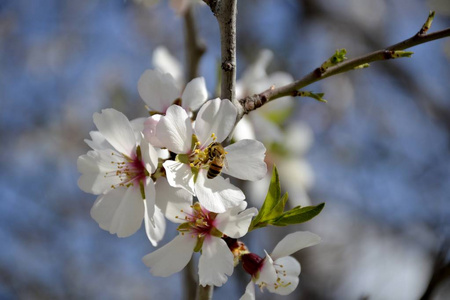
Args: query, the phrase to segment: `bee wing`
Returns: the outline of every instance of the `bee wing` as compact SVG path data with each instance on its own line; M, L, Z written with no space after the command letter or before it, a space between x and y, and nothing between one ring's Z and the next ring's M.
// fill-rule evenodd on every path
M228 169L228 165L226 157L224 157L223 162L223 169L224 167L227 171Z

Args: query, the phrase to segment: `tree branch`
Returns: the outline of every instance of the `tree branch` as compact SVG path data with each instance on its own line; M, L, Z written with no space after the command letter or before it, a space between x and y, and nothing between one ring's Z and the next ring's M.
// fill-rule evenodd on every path
M406 49L438 39L444 38L450 36L450 28L428 34L425 34L431 25L431 21L435 14L430 12L428 19L417 34L410 38L394 45L388 47L353 59L343 61L327 68L319 67L299 80L287 85L278 88L272 87L262 93L249 96L239 100L243 110L239 116L239 120L245 114L261 106L270 101L286 96L301 96L300 89L322 79L361 67L366 66L371 62L401 57L405 54L400 51Z
M186 54L186 83L195 78L199 76L199 63L202 56L206 52L206 47L204 43L201 39L196 29L194 13L194 5L190 5L184 15L184 19Z
M236 99L235 95L236 79L236 26L237 4L237 0L204 0L204 2L208 4L217 20L220 28L221 44L221 99L228 99L235 105L238 110L243 110L240 104Z
M197 291L197 300L212 300L213 293L214 287L210 285L206 285L206 286L199 285Z

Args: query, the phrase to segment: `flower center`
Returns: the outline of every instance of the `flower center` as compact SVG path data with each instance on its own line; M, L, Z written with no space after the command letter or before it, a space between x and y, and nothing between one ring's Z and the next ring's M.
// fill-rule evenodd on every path
M210 234L213 229L215 229L214 225L214 221L217 215L217 213L210 212L200 206L198 202L191 207L193 208L192 213L185 213L186 216L183 218L187 221L180 225L177 229L183 234L188 233L198 237L198 238L202 238Z
M208 169L208 178L213 178L217 176L221 171L225 163L225 158L227 153L221 144L222 143L215 142L217 138L214 133L211 136L213 142L209 144L206 148L202 148L200 143L197 139L195 135L193 135L193 144L194 146L192 152L188 155L188 160L190 167L196 169L197 171L201 169Z
M145 179L149 174L145 167L145 165L141 158L141 153L139 145L136 150L136 154L132 157L129 157L123 154L111 153L111 155L116 157L117 161L111 161L111 163L114 167L115 170L113 171L106 172L105 177L115 176L119 178L120 182L110 187L114 189L123 186L127 187L134 186L134 184L139 184L140 181Z

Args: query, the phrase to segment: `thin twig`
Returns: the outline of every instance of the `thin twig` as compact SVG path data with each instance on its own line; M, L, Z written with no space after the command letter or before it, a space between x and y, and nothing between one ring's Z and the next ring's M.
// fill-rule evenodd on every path
M426 34L427 29L425 30L423 26L417 34L410 38L394 45L388 47L359 57L341 62L324 70L319 67L299 80L285 86L277 88L272 87L262 93L249 96L238 101L241 103L243 109L239 119L245 114L259 107L272 100L286 96L298 96L299 94L298 90L315 82L337 74L349 71L374 61L385 60L395 58L396 51L398 51L410 48L414 46L450 36L450 28L428 34ZM424 23L429 25L428 22Z
M184 19L186 54L186 80L187 82L199 76L199 63L202 56L206 50L206 45L201 39L196 28L194 13L194 5L190 5L184 15Z

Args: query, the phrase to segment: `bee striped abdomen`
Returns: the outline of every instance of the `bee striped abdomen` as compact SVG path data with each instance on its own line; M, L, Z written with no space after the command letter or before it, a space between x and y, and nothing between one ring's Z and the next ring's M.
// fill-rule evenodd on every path
M223 167L223 166L218 164L213 160L210 165L207 173L207 177L208 179L212 179L216 177L220 174Z

